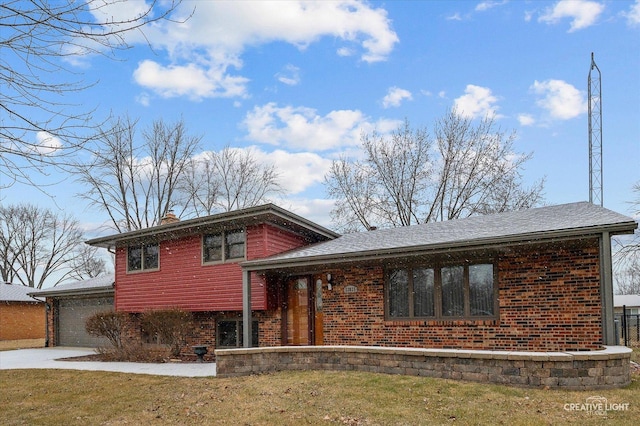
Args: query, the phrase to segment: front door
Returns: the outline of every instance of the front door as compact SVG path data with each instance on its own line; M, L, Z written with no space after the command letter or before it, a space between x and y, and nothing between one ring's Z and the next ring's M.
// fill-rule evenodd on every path
M287 280L286 289L287 294L286 301L286 345L323 345L323 317L322 294L322 281L318 280L314 284L311 277L305 276L303 277L292 277Z
M307 277L290 278L287 282L287 345L310 345L311 339L310 305L309 278Z

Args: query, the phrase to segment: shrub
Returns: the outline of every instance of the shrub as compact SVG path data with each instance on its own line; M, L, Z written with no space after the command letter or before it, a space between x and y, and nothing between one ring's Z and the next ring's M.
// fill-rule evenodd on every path
M86 331L91 335L97 337L104 337L109 340L109 341L118 353L122 353L124 349L124 342L123 338L126 327L129 321L129 317L127 313L123 312L107 311L99 312L93 315L86 320L85 327Z
M178 308L146 311L141 318L141 325L144 331L151 335L157 335L162 343L169 347L172 356L178 357L180 354L181 347L185 345L188 337L193 327L192 317L191 313Z

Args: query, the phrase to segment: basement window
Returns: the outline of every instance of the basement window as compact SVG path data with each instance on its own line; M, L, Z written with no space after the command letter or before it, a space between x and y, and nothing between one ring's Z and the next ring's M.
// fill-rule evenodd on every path
M159 270L159 247L157 243L153 244L148 244L129 246L127 252L127 272L136 272L152 270Z
M217 321L217 325L216 348L232 348L243 347L243 319L225 319ZM252 347L258 347L258 328L259 326L258 321L252 321Z

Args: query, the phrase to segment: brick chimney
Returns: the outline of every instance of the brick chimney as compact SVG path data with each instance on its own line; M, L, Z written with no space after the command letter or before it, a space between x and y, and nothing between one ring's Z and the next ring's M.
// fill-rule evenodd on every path
M180 220L173 212L173 210L169 210L161 220L160 225L162 225L179 222Z

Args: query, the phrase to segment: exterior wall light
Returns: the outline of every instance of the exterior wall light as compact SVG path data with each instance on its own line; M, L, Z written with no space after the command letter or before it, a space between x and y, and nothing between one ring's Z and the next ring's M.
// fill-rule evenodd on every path
M332 276L331 273L327 273L328 290L332 290L333 284Z

